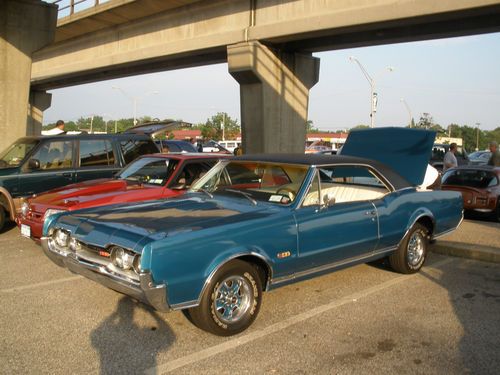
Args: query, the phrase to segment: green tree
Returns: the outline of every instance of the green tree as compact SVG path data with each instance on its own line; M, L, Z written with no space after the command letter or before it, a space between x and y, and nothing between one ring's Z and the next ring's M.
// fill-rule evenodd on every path
M219 112L213 116L209 119L203 124L198 124L196 128L200 129L203 137L207 139L220 140L222 139L223 127L224 129L224 139L235 139L237 135L241 132L241 128L237 121L232 119L227 113L223 112Z
M444 130L439 124L435 123L433 118L430 113L423 113L419 121L415 126L417 128L427 129L434 130L439 133L445 133Z
M320 132L319 129L314 127L313 122L312 120L307 120L306 125L306 132L309 133L316 133Z

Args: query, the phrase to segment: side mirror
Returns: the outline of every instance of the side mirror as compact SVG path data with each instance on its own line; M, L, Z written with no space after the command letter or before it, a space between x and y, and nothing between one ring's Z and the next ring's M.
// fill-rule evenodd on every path
M323 196L323 203L325 207L329 207L335 204L336 200L335 196L331 193L328 193Z
M28 161L28 165L29 169L34 170L40 169L40 163L38 159L31 159Z

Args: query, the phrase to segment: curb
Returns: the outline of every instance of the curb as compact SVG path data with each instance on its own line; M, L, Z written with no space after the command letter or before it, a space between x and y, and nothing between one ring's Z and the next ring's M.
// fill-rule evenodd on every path
M487 246L466 244L458 242L444 241L430 245L430 251L441 254L465 258L494 263L500 263L500 249Z

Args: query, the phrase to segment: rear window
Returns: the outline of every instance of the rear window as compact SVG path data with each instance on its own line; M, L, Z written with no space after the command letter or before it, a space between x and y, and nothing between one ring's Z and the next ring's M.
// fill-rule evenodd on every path
M489 187L497 185L499 181L495 174L491 172L482 170L462 170L459 169L447 171L444 175L442 179L442 184L447 185L464 186L483 189Z
M132 140L122 141L120 142L120 146L122 150L124 160L126 164L128 164L139 156L147 154L158 153L159 151L156 145L152 141L146 140L136 140L130 139Z

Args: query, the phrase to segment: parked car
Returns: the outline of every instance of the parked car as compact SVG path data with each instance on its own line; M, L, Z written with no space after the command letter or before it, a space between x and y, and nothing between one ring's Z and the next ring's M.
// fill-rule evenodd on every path
M415 187L422 182L435 134L424 130L396 128L350 132L344 151L347 156L291 154L247 155L221 161L204 176L184 196L168 200L105 207L55 214L46 220L41 241L45 254L57 264L146 303L161 311L184 310L193 323L206 331L223 336L236 334L250 326L258 314L262 301L262 291L271 289L351 265L388 257L393 269L403 273L415 273L422 267L426 258L428 241L456 229L462 219L462 200L459 192L417 191ZM358 158L372 152L374 159ZM372 140L381 140L382 144L370 146Z
M217 142L213 140L208 140L210 141L207 141L202 144L203 150L203 152L219 153L226 154L232 154L232 153Z
M191 143L186 141L178 140L156 140L155 142L161 150L165 149L169 152L177 152L196 153L198 152L197 148Z
M473 212L490 216L493 216L496 220L500 221L500 167L484 166L474 166L464 166L447 170L442 177L442 190L456 191L461 193L463 198L463 205L466 212Z
M0 231L8 219L14 220L17 213L21 206L21 199L45 191L77 182L104 177L110 177L126 165L141 155L158 152L158 148L147 134L90 134L24 137L17 140L0 154Z
M30 238L38 242L41 236L43 224L46 218L55 213L105 205L129 202L138 202L157 199L174 197L182 194L190 187L192 183L206 173L220 159L227 156L219 155L189 154L154 154L140 157L126 167L113 178L92 180L48 191L26 200L23 204L16 220L23 236Z
M322 145L314 145L306 148L305 151L306 154L315 153L327 153L332 151L332 149L330 147Z
M231 153L234 153L234 151L237 147L241 146L241 142L239 141L231 140L233 141L219 141L218 144L227 150Z
M441 172L443 169L443 162L444 156L449 150L449 144L434 144L432 150L432 154L429 163L439 171ZM462 146L457 146L457 151L455 155L458 165L468 165L470 162L467 154L465 150Z
M491 157L491 152L489 151L477 151L468 155L470 161L470 165L487 165L489 160Z

